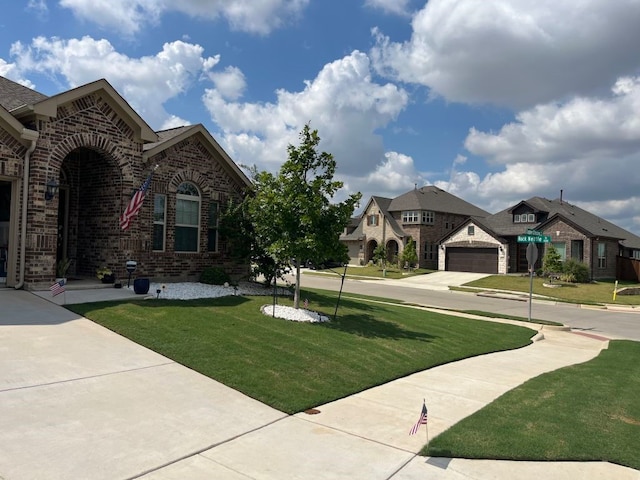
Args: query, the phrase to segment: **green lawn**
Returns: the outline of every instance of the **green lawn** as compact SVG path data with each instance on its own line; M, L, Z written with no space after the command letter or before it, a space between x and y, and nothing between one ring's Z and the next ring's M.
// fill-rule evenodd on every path
M548 283L548 279L537 277L533 277L533 293L550 297L569 302L589 304L603 304L640 305L640 295L630 296L617 295L615 302L613 299L614 281L602 281L586 284L578 284L555 282L563 285L558 288L549 288L542 285ZM530 288L530 280L529 276L507 275L493 275L465 284L465 287L473 287L524 292L528 293ZM618 289L627 286L640 286L631 282L619 282Z
M153 301L112 302L72 305L68 308L153 350L276 408L287 413L298 412L433 366L484 353L521 347L528 344L533 332L527 328L448 316L406 307L370 303L360 299L342 299L337 320L321 324L295 323L266 316L259 312L260 305L271 303L270 297L225 297L217 299L182 301L157 300ZM306 291L302 294L311 301L309 308L332 316L337 295Z
M422 451L423 455L455 457L550 461L575 460L599 460L608 461L640 470L640 362L640 342L610 341L609 348L591 361L544 374L507 393L475 414L463 420L431 441L429 448Z

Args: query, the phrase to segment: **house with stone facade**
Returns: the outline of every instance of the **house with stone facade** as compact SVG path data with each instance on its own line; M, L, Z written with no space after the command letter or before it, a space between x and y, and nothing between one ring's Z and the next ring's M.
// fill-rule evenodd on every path
M206 266L223 266L231 275L242 276L248 272L248 265L238 265L229 258L226 240L218 234L219 207L231 199L241 200L251 182L202 125L193 125L155 132L109 83L103 79L51 96L46 96L0 76L0 287L35 288L49 284L56 278L56 265L65 258L71 261L67 277L94 277L97 269L107 267L120 278L126 277L125 263L129 260L137 261L136 276L170 280L196 279ZM138 215L125 231L120 227L119 218L132 196L153 170L151 184Z
M485 218L489 213L435 186L423 186L412 190L392 199L376 196L371 197L360 216L353 220L340 239L348 248L349 262L353 265L366 265L373 257L373 252L379 244L386 247L387 258L388 262L395 262L401 255L410 238L415 244L419 267L430 269L437 269L439 264L439 240L452 231L469 218Z
M528 262L526 256L527 243L518 242L518 237L526 234L528 230L534 230L552 238L550 244L558 251L562 260L570 258L587 265L592 279L612 278L638 280L640 257L640 237L612 223L566 201L561 197L554 200L538 197L532 197L486 218L468 218L440 240L439 270L447 270L492 273L528 273ZM538 259L533 268L540 268L545 251L549 244L537 243Z

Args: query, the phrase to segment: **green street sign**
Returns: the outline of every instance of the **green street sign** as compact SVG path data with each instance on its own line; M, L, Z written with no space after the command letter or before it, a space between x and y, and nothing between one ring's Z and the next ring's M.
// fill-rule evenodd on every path
M543 233L534 229L527 229L526 234L529 235L534 235L539 236L543 235Z
M529 234L525 235L517 235L517 243L551 243L551 236L547 235L532 235Z

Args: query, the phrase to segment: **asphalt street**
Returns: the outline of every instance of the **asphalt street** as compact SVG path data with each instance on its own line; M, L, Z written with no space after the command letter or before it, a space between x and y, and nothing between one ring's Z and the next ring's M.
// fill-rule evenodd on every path
M434 290L425 285L403 283L405 280L363 280L346 278L344 283L343 294L354 293L398 300L429 307L464 310L477 310L528 318L529 306L526 295L518 299L508 299L447 290ZM640 341L640 311L637 309L633 312L538 300L533 300L531 318L560 322L574 329L606 336L610 338L622 338ZM303 274L301 278L301 287L316 288L336 291L340 289L340 276Z

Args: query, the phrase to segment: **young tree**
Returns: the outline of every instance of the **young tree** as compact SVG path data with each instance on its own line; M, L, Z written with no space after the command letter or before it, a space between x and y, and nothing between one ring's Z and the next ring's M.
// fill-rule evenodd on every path
M545 275L554 274L560 274L563 270L563 265L560 254L555 247L551 243L546 247L546 251L543 258L543 272Z
M375 248L373 252L372 258L376 264L379 264L383 269L386 265L387 253L386 248L384 245L380 244L375 247Z
M270 285L275 277L280 278L290 271L288 264L276 262L256 240L254 228L247 213L248 202L245 198L245 201L238 203L230 201L225 208L221 210L219 229L221 237L225 239L227 243L230 257L238 262L250 262L251 266L250 276L254 278L263 277L265 286Z
M330 258L347 261L346 246L340 243L339 239L361 197L360 193L352 194L342 203L331 203L332 198L344 183L333 180L337 164L330 153L318 153L317 149L320 139L316 130L311 131L307 124L300 134L301 143L299 147L288 145L288 158L276 176L266 171L254 173L254 194L248 197L247 211L253 225L256 242L277 262L295 262L295 283L294 306L299 309L300 285L300 264L308 258L318 264L322 261Z
M411 270L412 266L416 264L418 260L415 244L412 238L410 237L401 255L401 260L403 264L409 264L409 270Z

